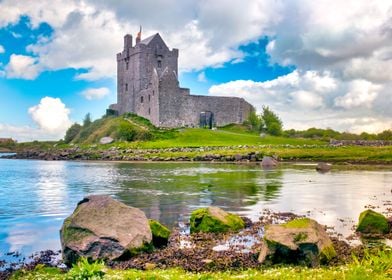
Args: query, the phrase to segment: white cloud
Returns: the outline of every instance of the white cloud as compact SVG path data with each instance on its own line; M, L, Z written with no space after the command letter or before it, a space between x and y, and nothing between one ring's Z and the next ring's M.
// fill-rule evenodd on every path
M146 0L141 2L120 0L114 2L99 0L72 0L68 1L54 0L44 0L32 3L21 0L2 0L0 4L0 27L16 23L21 15L27 15L31 20L31 27L35 28L45 21L55 30L50 37L41 39L27 48L34 56L23 56L5 68L7 77L35 78L40 71L72 68L80 70L79 79L92 80L116 76L116 65L114 54L122 50L122 38L125 33L136 33L139 24L143 24L143 37L160 32L169 47L180 48L179 71L199 71L202 81L205 67L220 67L229 62L236 63L243 60L246 54L238 47L267 35L270 40L267 49L272 64L290 65L297 70L288 75L262 83L251 81L234 81L211 88L210 93L226 89L229 94L231 89L236 95L245 97L256 105L266 104L282 113L288 125L336 126L343 130L369 127L367 120L373 120L376 128L389 123L387 117L391 117L392 67L392 5L390 1L376 0L372 1L360 0L333 1L329 0L300 0L292 1L270 0L219 0L215 1L199 0ZM358 119L357 123L346 121Z
M348 109L361 106L372 107L372 103L376 98L378 94L382 88L382 86L373 84L371 82L364 80L356 80L351 82L349 86L349 91L345 95L337 97L335 100L335 105Z
M385 88L377 84L362 80L346 81L334 76L329 72L323 72L309 71L303 72L296 70L289 74L270 81L260 82L238 80L213 86L208 90L211 95L243 97L260 111L263 105L269 105L281 117L286 128L305 129L311 127L331 127L338 130L358 132L365 131L373 132L391 128L392 121L386 114L379 109L381 105L375 105L378 101L387 106L380 100L385 100Z
M4 47L1 45L0 46L0 54L4 53L5 51Z
M40 67L38 63L36 58L29 56L22 55L12 54L9 63L6 65L5 69L6 77L11 78L19 78L31 80L36 78L39 75Z
M72 123L69 117L70 111L65 105L59 98L45 97L41 99L39 104L32 107L28 109L28 112L34 121L42 131L47 133L53 136L57 136L60 138L64 136L66 130L70 127Z
M102 88L91 88L86 90L82 92L82 95L88 100L92 100L101 99L108 95L110 92L110 90L109 89L105 87L100 87Z

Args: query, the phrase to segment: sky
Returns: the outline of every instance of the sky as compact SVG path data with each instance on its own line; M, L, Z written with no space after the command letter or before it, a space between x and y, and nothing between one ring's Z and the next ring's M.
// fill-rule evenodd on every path
M95 119L101 117L109 105L116 102L116 54L123 48L123 36L128 33L135 35L142 24L142 38L159 32L169 47L179 49L179 78L181 86L190 88L193 94L243 97L259 111L267 105L281 117L285 129L329 128L356 133L364 131L373 133L392 128L392 0L213 0L146 0L142 1L130 0L42 0L38 1L0 0L0 137L11 137L20 141L61 139L71 123L80 122L88 112Z

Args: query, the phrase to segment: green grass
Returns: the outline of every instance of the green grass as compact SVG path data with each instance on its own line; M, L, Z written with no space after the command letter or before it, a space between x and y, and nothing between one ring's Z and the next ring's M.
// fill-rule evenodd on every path
M392 275L392 252L386 250L373 254L366 253L364 258L360 260L355 257L353 262L345 265L315 268L309 268L297 266L259 267L261 269L251 269L239 271L208 272L196 273L188 272L178 268L164 269L166 270L157 269L144 271L132 269L128 270L114 270L103 267L100 263L90 264L84 261L77 265L67 273L63 273L59 269L43 267L41 264L31 271L18 270L10 279L95 279L142 279L161 280L172 279L195 280L207 280L220 279L224 280L235 279L329 279L364 279L374 280L385 279L391 279Z
M185 147L195 147L218 146L252 145L270 145L268 144L277 145L283 144L298 145L316 145L325 144L325 142L314 140L289 138L269 136L262 138L258 135L246 132L235 132L223 130L212 130L196 128L188 128L182 130L173 137L174 138L149 141L132 142L121 145L134 148L162 148Z

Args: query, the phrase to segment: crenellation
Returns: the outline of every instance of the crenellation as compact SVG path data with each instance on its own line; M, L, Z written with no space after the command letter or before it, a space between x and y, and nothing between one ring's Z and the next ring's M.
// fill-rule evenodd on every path
M215 124L219 126L231 123L242 123L254 108L242 98L230 97L191 95L189 88L180 88L178 78L178 62L179 50L174 48L170 50L158 33L141 41L139 33L134 47L132 43L132 36L128 34L124 37L124 50L117 54L117 104L112 104L109 109L116 110L120 114L132 112L148 119L155 125L161 127L199 127L201 113L212 112Z

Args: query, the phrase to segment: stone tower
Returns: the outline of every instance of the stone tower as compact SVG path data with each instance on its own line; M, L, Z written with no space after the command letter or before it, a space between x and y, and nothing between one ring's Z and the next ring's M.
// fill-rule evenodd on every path
M242 123L254 107L241 98L194 95L190 95L189 89L179 87L178 76L178 49L169 49L158 33L142 40L140 31L133 46L133 37L128 34L124 37L124 48L117 56L117 104L112 104L109 108L120 114L131 112L148 119L156 126L163 127L169 127L198 126L206 115L212 116L215 125L223 125L231 123Z
M110 106L120 114L127 112L131 112L151 120L156 125L158 125L159 105L159 98L158 94L159 88L159 78L162 74L164 70L172 72L177 76L178 74L178 49L169 50L159 34L158 33L143 40L137 38L135 46L131 35L127 34L124 38L124 48L122 52L117 54L117 97L118 103Z

